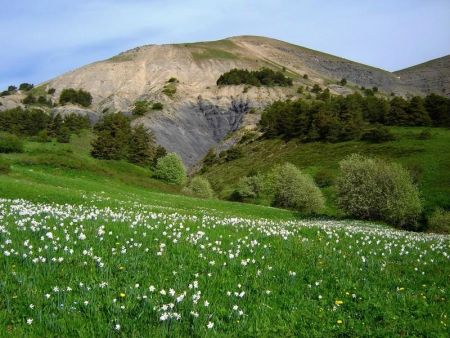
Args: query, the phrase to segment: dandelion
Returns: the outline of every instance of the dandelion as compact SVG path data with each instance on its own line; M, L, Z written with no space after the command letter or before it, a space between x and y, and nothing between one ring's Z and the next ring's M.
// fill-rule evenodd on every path
M337 324L342 324L342 320L337 320Z
M335 302L336 306L337 304L338 306L343 304L343 301L341 300L336 300Z
M122 298L126 297L126 294L124 293L120 293L119 297L120 296Z

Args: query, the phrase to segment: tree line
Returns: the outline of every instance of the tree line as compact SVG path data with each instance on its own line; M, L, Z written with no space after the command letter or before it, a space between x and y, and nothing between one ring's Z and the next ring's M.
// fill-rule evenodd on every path
M6 132L20 136L42 136L55 137L67 143L71 133L78 133L81 129L86 129L90 127L90 122L88 117L73 113L66 115L63 117L59 114L55 115L51 115L40 109L30 108L32 109L24 109L19 107L0 112L0 131Z
M129 118L120 113L105 114L97 123L94 127L94 132L96 136L92 143L91 155L96 158L110 160L126 160L132 163L144 166L155 166L159 158L165 156L167 152L162 146L156 144L154 134L148 130L141 124L133 127L131 126Z
M263 68L256 71L251 71L244 69L233 69L221 75L217 81L217 85L238 85L245 84L255 86L292 86L292 79L285 76L282 72L278 71L274 71L268 68Z
M400 97L395 97L390 100L374 96L363 96L357 93L346 96L333 96L325 92L320 94L313 100L297 99L299 100L276 101L265 109L261 118L260 124L267 137L299 138L305 141L316 141L321 140L330 142L345 141L359 138L365 127L376 124L395 126L425 126L450 127L450 99L434 94L430 94L424 98L417 96L407 99Z

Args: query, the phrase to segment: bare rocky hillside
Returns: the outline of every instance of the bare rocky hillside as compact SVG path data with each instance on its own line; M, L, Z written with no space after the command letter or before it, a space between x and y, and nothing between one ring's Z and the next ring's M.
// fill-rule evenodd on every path
M41 84L38 89L56 88L53 100L57 100L63 88L81 88L90 92L94 98L92 108L86 109L66 106L55 108L54 112L64 113L76 110L79 114L89 114L94 120L107 111L130 112L136 100L146 100L164 103L163 111L152 111L135 121L149 127L155 134L158 141L169 150L179 153L188 166L194 165L213 146L219 143L228 133L248 124L256 123L257 119L246 117L249 111L260 108L275 100L296 97L298 85L311 86L317 83L323 87L327 86L334 94L349 94L361 86L370 88L376 86L384 93L394 92L399 95L422 94L429 89L425 84L417 85L412 75L403 81L404 74L400 75L273 39L251 36L241 36L210 42L168 45L149 45L133 49L106 60L87 65ZM221 74L235 68L260 69L262 66L280 70L294 79L294 87L269 87L217 86L216 81ZM2 98L4 109L20 102L16 97ZM345 77L349 85L342 87L336 83ZM177 82L168 83L170 78L176 78ZM167 89L176 90L172 95ZM304 73L308 75L308 79L303 78Z

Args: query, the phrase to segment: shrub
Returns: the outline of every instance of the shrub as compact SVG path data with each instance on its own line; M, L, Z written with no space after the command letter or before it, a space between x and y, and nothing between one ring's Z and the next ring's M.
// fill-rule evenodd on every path
M153 102L152 109L155 110L162 110L163 108L163 104L159 102L155 102L154 104Z
M149 111L149 102L145 101L136 101L132 110L132 114L137 116L141 116L145 114L145 113Z
M49 88L47 92L49 95L53 95L56 91L56 89L54 88Z
M439 232L450 233L450 211L447 211L440 208L437 208L429 218L428 221L428 226L430 230Z
M187 193L193 196L201 198L211 198L215 195L208 180L202 177L198 176L195 176L191 181L189 185L185 190Z
M31 104L32 104L36 103L36 99L32 94L28 94L22 101L22 103L26 105Z
M159 159L156 166L155 171L155 177L156 177L169 183L177 184L181 185L185 183L186 179L186 171L182 161L180 157L175 153L170 153L165 156Z
M368 130L362 135L361 140L366 141L372 143L381 143L396 140L395 135L391 133L389 129L385 127L380 126Z
M23 152L23 143L21 139L20 139L15 135L7 133L0 133L0 153L19 153Z
M390 163L377 159L366 158L359 155L354 154L340 162L341 175L337 182L337 194L339 207L348 215L363 219L376 220L382 220L402 228L416 229L418 220L422 210L419 193L408 172L398 164Z
M171 77L168 81L168 83L178 83L179 82L177 78L173 77Z
M68 88L63 90L62 89L59 100L60 104L65 105L63 104L69 103L78 104L84 107L88 107L91 105L92 101L92 97L90 93L81 89L76 90L72 88Z
M315 184L312 178L308 175L304 174L296 167L289 163L283 165L277 166L269 173L266 183L273 196L272 205L292 209L304 213L318 213L324 206L324 198L320 190Z
M236 188L231 195L229 199L236 201L243 201L247 199L255 199L260 197L264 190L265 183L265 179L263 175L258 174L252 176L242 177L239 181Z
M334 181L334 176L331 171L324 169L320 169L314 176L314 180L317 185L321 188L327 187L333 185Z

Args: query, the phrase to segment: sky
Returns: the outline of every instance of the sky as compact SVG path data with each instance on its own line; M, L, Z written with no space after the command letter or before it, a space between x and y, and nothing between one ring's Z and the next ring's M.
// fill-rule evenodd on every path
M259 35L275 38L387 70L394 71L450 54L450 0L220 0L38 0L13 1L1 0L0 21L0 91L11 84L26 82L37 84L71 70L92 62L108 58L128 49L145 44L179 43L212 40L241 35Z

